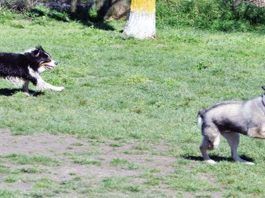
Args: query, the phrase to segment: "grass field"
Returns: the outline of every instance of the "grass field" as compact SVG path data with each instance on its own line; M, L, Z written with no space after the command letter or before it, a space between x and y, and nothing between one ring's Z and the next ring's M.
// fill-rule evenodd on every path
M218 101L230 99L246 99L262 94L261 86L265 84L264 77L265 39L263 34L237 32L233 33L211 32L188 28L175 29L168 27L158 29L157 39L147 41L125 40L121 37L122 23L111 23L115 30L108 31L86 26L75 22L66 23L41 19L30 20L18 18L0 22L0 51L22 51L40 44L60 63L57 69L44 73L43 78L52 84L66 86L61 94L48 91L35 97L28 97L20 92L15 92L13 85L6 81L0 81L0 128L6 129L1 131L0 179L0 197L66 197L180 197L184 196L265 197L265 141L241 137L239 153L255 162L255 167L231 162L228 145L223 139L219 148L211 154L219 157L219 165L212 166L202 163L198 149L201 137L196 121L197 111ZM16 136L10 136L9 129Z

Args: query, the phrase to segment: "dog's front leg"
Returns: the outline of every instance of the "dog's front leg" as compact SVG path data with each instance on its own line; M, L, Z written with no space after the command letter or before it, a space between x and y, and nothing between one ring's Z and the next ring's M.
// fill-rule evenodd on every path
M58 91L59 92L64 90L64 87L54 86L46 82L44 82L44 85L45 89L53 90L54 91Z
M64 87L60 87L54 86L48 83L43 80L38 72L34 71L30 68L29 69L29 73L32 79L31 82L35 85L36 85L38 89L43 90L49 89L50 90L56 91L60 91L64 90Z
M39 78L37 81L37 87L41 90L45 90L47 89L55 91L60 91L64 90L64 87L60 87L54 86L44 81L43 79Z
M222 134L223 136L227 141L230 147L231 151L231 155L234 161L244 163L250 165L254 165L254 163L247 161L241 158L238 154L237 150L239 143L240 139L240 135L238 133L228 132L223 132Z

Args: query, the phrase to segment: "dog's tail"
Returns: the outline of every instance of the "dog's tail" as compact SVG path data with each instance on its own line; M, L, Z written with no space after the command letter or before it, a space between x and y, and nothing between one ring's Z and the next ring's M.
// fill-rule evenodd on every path
M206 111L206 109L203 109L199 111L197 116L198 122L197 121L198 125L198 126L201 130L202 127L204 115Z

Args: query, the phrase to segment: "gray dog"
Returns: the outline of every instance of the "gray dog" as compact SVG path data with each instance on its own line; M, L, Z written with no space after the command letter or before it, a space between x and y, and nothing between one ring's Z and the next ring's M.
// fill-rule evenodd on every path
M231 149L231 155L233 159L238 162L242 162L248 164L254 164L254 163L245 161L238 156L237 150L239 143L239 134L247 135L247 136L255 138L265 138L265 93L263 95L247 101L239 101L223 102L215 105L207 109L199 110L198 117L198 123L201 128L203 138L200 146L200 150L203 158L206 162L213 164L217 163L208 156L207 150L211 150L218 147L220 140L220 134L228 141Z

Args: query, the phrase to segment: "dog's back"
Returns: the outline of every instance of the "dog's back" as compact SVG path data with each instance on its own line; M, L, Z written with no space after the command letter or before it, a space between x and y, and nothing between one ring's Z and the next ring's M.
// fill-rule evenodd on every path
M25 73L27 72L27 68L30 63L29 62L25 56L26 55L21 54L11 53L0 53L0 76L2 77L13 76L20 77L24 77Z
M224 102L218 103L206 109L203 109L198 112L198 125L202 127L204 125L215 125L221 122L221 119L225 117L229 114L232 117L237 117L237 115L238 115L243 103L242 101L226 101Z

